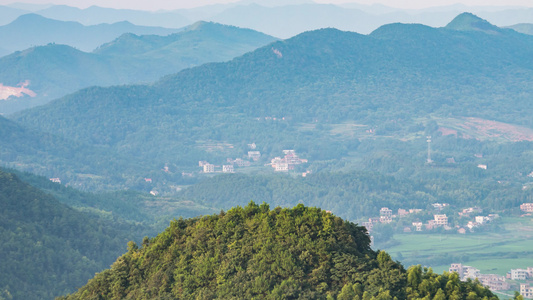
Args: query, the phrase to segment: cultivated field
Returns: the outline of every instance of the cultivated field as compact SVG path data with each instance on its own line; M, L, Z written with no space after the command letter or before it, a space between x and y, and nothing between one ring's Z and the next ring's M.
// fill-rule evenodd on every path
M478 268L483 273L504 275L511 269L516 268L533 267L533 217L524 217L522 218L503 218L499 220L505 230L497 233L478 233L464 235L454 234L397 234L393 236L400 244L386 249L394 258L402 261L406 265L418 263L432 267L435 272L441 273L449 268L451 263L461 263Z

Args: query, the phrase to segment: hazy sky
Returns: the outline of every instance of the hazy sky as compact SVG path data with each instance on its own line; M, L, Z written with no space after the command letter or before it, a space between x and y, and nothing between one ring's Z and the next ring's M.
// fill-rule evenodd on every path
M188 8L211 4L236 2L239 0L143 0L17 0L0 0L0 5L6 5L14 2L46 4L50 3L57 4L62 4L84 8L93 5L105 7L122 8L150 10ZM315 2L340 4L341 3L356 2L362 4L371 4L380 3L389 6L413 9L414 8L424 8L434 6L440 6L460 3L471 6L480 6L485 5L504 6L508 5L533 7L533 0L359 0L355 1L351 0L315 0Z

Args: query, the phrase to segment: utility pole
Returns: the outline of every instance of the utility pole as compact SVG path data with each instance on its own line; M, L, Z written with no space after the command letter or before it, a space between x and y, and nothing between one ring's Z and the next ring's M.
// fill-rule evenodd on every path
M431 158L431 136L427 136L428 150L427 159L427 163L430 164L433 162Z

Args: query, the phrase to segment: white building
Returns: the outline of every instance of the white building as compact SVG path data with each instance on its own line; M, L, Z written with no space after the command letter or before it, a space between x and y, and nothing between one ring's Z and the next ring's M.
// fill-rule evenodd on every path
M203 165L203 169L204 173L214 173L215 171L215 166L212 164L211 164L208 163Z
M448 218L445 213L441 215L434 215L434 219L436 227L437 226L447 226L448 224Z
M234 173L234 166L232 165L223 165L223 173Z
M480 278L481 275L480 270L473 267L460 264L455 263L457 264L451 264L451 266L449 269L450 273L454 272L458 273L460 279L464 281L465 280L469 278L472 279Z
M533 203L523 203L520 207L521 210L525 212L528 212L533 213Z
M525 298L532 299L533 297L533 287L529 287L531 286L528 284L520 284L520 295L521 295Z
M392 210L386 207L382 207L380 211L380 222L384 223L388 223L392 222Z
M525 280L529 278L529 274L528 270L522 269L511 269L511 279L514 280Z

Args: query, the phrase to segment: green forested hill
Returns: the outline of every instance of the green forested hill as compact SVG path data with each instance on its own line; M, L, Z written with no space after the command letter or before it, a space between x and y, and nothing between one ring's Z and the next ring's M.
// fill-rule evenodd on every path
M140 248L134 242L128 243L128 252L119 258L110 269L98 274L76 293L62 299L328 299L497 299L493 294L478 283L460 282L456 274L437 275L419 266L412 267L407 271L384 251L376 252L370 249L370 241L365 229L322 210L299 205L292 209L277 208L270 210L267 204L257 205L252 202L244 208L237 207L221 214L192 219L181 219L173 221L167 229L155 238L145 239Z
M530 100L533 90L533 37L507 30L493 32L431 27L413 24L392 24L384 26L367 36L333 29L326 29L304 33L286 41L279 41L225 63L208 64L168 76L151 85L143 85L85 89L41 107L19 113L13 119L27 126L58 134L74 141L95 144L130 160L135 169L126 176L140 176L168 164L179 172L195 170L200 159L220 164L229 157L242 157L251 141L257 143L266 160L278 156L283 149L295 149L313 161L337 159L354 153L362 142L365 146L364 155L378 156L378 149L391 145L410 152L406 159L424 159L425 134L438 135L439 125L430 119L476 117L532 127L533 107ZM436 136L434 141L447 148L445 141L455 145L454 154L472 158L471 149L459 149L470 143L459 137L454 141ZM466 15L451 23L481 22L479 18ZM213 148L205 145L228 145ZM387 161L389 155L379 158ZM363 128L359 132L351 128Z
M26 97L20 99L12 97L7 101L0 101L0 113L9 113L41 104L88 86L106 86L154 81L165 75L172 74L184 69L210 62L222 62L256 49L276 40L275 38L252 30L212 23L199 22L182 29L177 33L165 36L125 34L103 45L91 53L81 51L70 46L52 43L23 50L0 58L0 82L7 86L15 86L25 81L29 83L28 88L37 94L34 98Z
M0 170L0 241L0 299L49 299L73 290L77 286L81 285L96 272L108 266L125 248L127 240L138 239L143 232L142 226L133 226L121 221L99 218L94 215L79 212L59 202L53 197L21 181L17 176Z

